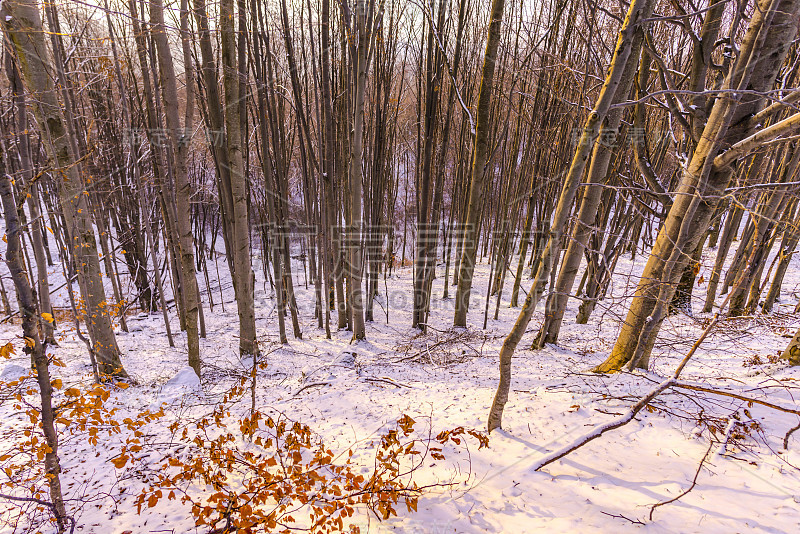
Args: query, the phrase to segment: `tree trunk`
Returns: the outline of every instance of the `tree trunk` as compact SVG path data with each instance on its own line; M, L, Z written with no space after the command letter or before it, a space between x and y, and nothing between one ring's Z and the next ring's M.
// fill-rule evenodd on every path
M0 197L4 208L7 244L6 251L6 263L15 286L20 307L23 335L25 342L24 352L30 355L36 370L41 402L41 422L47 448L44 458L45 473L48 483L50 498L56 518L59 532L64 532L66 525L66 513L59 475L61 471L58 454L58 438L55 428L55 413L52 403L52 389L47 357L39 336L38 327L39 315L30 282L21 260L20 235L21 231L10 179L5 171L0 152ZM11 10L15 17L24 9L32 5L20 1L20 10L15 9ZM0 16L5 16L4 10L0 10Z
M182 273L181 294L175 296L182 299L185 318L189 366L200 376L201 361L200 357L198 323L199 293L195 270L194 242L190 220L191 208L191 185L188 178L187 161L189 144L192 134L193 102L191 56L189 48L187 0L182 0L180 17L186 74L186 108L184 124L181 128L179 116L177 81L164 21L162 0L150 0L151 33L156 46L162 86L161 94L163 101L168 135L174 157L174 196L176 216L176 228L179 240L179 262Z
M721 275L722 269L731 245L738 231L744 211L744 210L736 204L728 214L726 222L718 248L714 267L710 278L708 284L703 312L706 313L711 312L713 308L717 289Z
M603 193L603 188L598 184L607 179L609 167L619 136L619 130L623 114L623 108L615 108L608 113L603 126L603 131L613 133L613 141L609 143L595 143L586 181L586 187L569 243L558 274L558 279L554 289L547 298L545 317L536 344L540 349L547 343L556 343L569 297L583 257L586 244L593 229L593 225ZM637 63L634 59L639 57L644 35L640 32L635 32L631 46L630 57L624 67L615 98L618 101L627 99L635 78Z
M284 344L288 343L285 325L285 312L286 308L285 297L281 272L281 253L279 229L277 218L277 198L275 192L275 170L269 148L269 123L267 107L268 92L266 88L268 83L264 73L267 68L265 63L266 59L262 59L262 50L263 42L270 37L263 30L263 22L261 10L256 0L253 0L251 10L253 14L255 27L253 48L254 56L255 81L257 85L256 97L257 111L257 119L261 140L261 161L264 179L265 199L269 228L262 239L268 239L273 275L280 343Z
M46 249L43 232L44 226L39 209L39 201L38 184L33 182L33 170L28 132L28 124L25 94L17 67L13 63L10 53L7 57L7 64L6 73L11 83L17 122L16 126L17 149L24 178L23 182L28 192L26 200L32 225L31 238L36 264L36 289L38 294L40 313L48 313L53 317L53 311L50 299L50 288L47 268ZM38 320L42 328L45 343L49 345L57 345L54 334L55 319L46 320L39 316Z
M763 305L761 310L765 313L770 313L776 301L779 300L782 283L792 257L800 240L800 209L792 222L787 224L782 244L778 254L779 262Z
M193 10L197 24L198 41L202 59L200 70L205 86L205 97L207 113L207 125L209 129L209 143L217 171L217 187L220 199L219 204L223 239L225 243L226 257L235 287L236 280L235 273L234 230L234 212L231 179L232 170L230 165L225 130L226 125L219 85L215 53L212 45L211 32L205 0L193 0ZM229 43L231 59L235 58L237 51L235 38L230 34L227 38L233 41ZM228 1L226 5L230 12L231 20L225 22L233 33L233 20L232 3ZM237 95L238 93L238 75L237 80Z
M357 42L351 45L351 55L355 85L353 97L353 107L349 173L350 189L350 218L347 234L348 261L347 265L348 287L347 296L352 320L353 340L365 340L365 332L362 290L362 268L363 252L361 244L362 216L362 166L364 130L364 114L366 90L366 78L374 35L376 16L380 18L382 14L375 12L376 7L375 0L370 0L368 7L366 0L357 0L355 7L354 22L356 26Z
M258 356L258 349L256 334L254 300L254 275L251 263L249 222L246 178L243 157L243 147L240 112L240 70L246 67L237 63L237 46L233 0L221 0L219 25L221 36L221 49L225 110L225 136L232 201L232 248L234 267L233 276L239 320L239 345L241 357Z
M757 272L766 260L769 253L767 246L775 220L779 215L786 192L785 188L779 188L766 197L757 211L753 214L755 230L751 239L749 257L744 269L744 275L732 293L729 306L729 316L738 316L744 314L746 310L746 299L753 283L758 284ZM785 150L780 170L780 176L777 183L784 183L793 179L800 163L800 149Z
M799 328L791 341L781 355L780 359L788 361L791 366L796 366L800 365L800 330Z
M479 237L478 229L482 215L487 173L486 165L489 154L489 139L490 118L496 59L502 31L502 22L505 0L493 0L491 8L476 114L475 136L470 185L469 201L463 226L461 258L459 263L458 282L455 306L454 327L466 327L468 310Z

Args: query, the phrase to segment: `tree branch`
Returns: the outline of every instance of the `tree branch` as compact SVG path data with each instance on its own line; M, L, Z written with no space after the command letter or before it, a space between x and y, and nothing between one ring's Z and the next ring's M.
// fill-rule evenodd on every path
M755 133L731 146L728 150L716 156L713 163L714 169L722 169L733 163L737 160L746 156L764 144L775 139L783 134L790 133L800 126L800 113L795 113L789 117Z

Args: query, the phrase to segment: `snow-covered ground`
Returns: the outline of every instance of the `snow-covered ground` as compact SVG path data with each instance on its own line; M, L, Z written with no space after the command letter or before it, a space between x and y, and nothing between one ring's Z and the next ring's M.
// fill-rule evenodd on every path
M644 258L620 260L610 297L601 302L587 326L573 324L578 302L571 298L558 345L539 351L528 350L543 317L541 304L514 359L514 381L504 417L504 430L492 433L489 448L453 451L444 462L427 461L414 475L419 484L457 482L428 491L420 501L417 514L399 507L399 517L381 523L362 510L351 520L365 532L441 533L464 532L578 532L609 531L690 532L800 532L800 431L783 447L784 435L799 422L796 416L761 407L733 399L685 391L667 391L632 422L535 473L531 468L540 457L622 412L671 371L702 331L704 316L672 316L663 327L650 374L596 376L587 371L608 356ZM499 348L519 310L508 307L511 281L507 283L497 320L492 320L495 302L492 297L487 328L482 330L489 267L483 262L477 268L467 331L452 331L453 300L442 300L443 265L435 282L429 334L421 336L411 329L411 268L397 269L381 288L374 321L367 325L367 341L351 345L349 332L339 331L328 341L313 319L313 286L305 287L299 262L295 274L303 337L284 346L277 345L277 322L271 293L257 264L256 309L261 346L269 365L258 376L256 404L264 413L280 413L309 425L334 450L354 449L368 456L368 443L405 413L415 419L422 434L463 426L483 430L496 385ZM207 337L200 341L205 370L199 387L186 377L185 337L176 333L176 348L169 348L161 314L128 317L129 333L118 332L124 365L137 384L113 393L107 404L119 408L118 419L166 401L167 418L147 427L147 434L169 438L166 422L208 412L217 396L249 369L238 357L238 321L229 280L223 275L224 313L213 266L209 269L215 306L211 313L204 291ZM797 406L799 372L768 360L784 347L800 321L792 314L800 281L800 262L794 258L776 314L723 322L706 340L682 376L686 381L734 390L747 396ZM75 511L79 533L205 532L196 529L187 505L165 500L137 515L133 500L142 487L132 472L115 469L109 461L119 453L119 439L102 437L96 447L84 439L65 439L60 449L66 497L94 496ZM87 350L64 323L55 352L67 365L52 370L67 386L91 383ZM691 486L712 437L721 440L727 419L735 413L755 429L724 451L712 450L699 474L694 489L677 501L657 508L649 520L651 505L676 497ZM21 418L5 403L0 414L0 437ZM0 344L19 341L19 324L0 325ZM24 357L1 362L4 366L27 366ZM714 258L712 249L704 259L706 279ZM66 305L64 290L56 295L56 305ZM696 312L705 290L696 287ZM171 309L172 331L178 332L177 318ZM234 407L245 415L250 400ZM53 288L63 278L53 269ZM219 272L228 270L220 257Z

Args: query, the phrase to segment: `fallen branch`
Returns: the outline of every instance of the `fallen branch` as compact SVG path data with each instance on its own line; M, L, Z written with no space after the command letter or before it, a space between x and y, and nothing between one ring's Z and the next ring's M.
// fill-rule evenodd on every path
M585 434L577 438L571 443L546 455L533 465L531 470L536 471L562 458L609 431L623 426L629 422L656 397L668 388L677 387L726 396L766 406L777 410L800 415L800 410L793 408L751 398L735 393L682 383L678 381L681 373L698 348L719 320L719 312L717 312L696 341L678 365L672 377L665 380L641 398L630 408L628 412L607 423L597 426ZM722 309L729 299L730 294L719 308ZM788 435L784 442L788 442Z
M399 363L411 360L415 360L419 359L422 355L427 353L430 358L430 349L434 349L449 342L453 341L453 338L448 338L436 342L431 346L426 345L426 349L415 353L413 355L394 360L394 363Z
M293 397L297 396L304 391L311 388L319 386L327 386L331 384L328 382L320 382L318 383L312 383L304 386L291 396Z
M800 409L773 403L749 397L744 396L740 394L723 390L714 389L680 382L675 382L672 387L676 387L713 394L729 397L764 406L779 411L800 415Z
M627 413L607 423L597 426L589 432L579 437L570 444L543 457L532 467L532 471L537 471L563 457L593 440L598 438L607 432L625 425L629 422L657 396L665 390L674 385L676 378L670 377L637 401L630 409Z
M568 445L543 457L533 466L532 471L537 471L574 451L609 431L623 426L629 422L656 397L667 389L676 385L681 373L699 347L719 320L719 310L678 365L672 376L661 383L637 401L626 414L604 424L597 426ZM730 293L720 307L721 310L731 297Z
M712 441L700 462L691 484L688 488L672 499L654 504L651 508L649 516L649 520L652 521L654 512L656 508L679 500L693 490L697 483L697 480L702 469L713 447L714 443Z
M388 378L383 378L367 377L363 380L370 382L380 382L387 383L394 386L399 387L412 388L412 386L405 384L397 382Z

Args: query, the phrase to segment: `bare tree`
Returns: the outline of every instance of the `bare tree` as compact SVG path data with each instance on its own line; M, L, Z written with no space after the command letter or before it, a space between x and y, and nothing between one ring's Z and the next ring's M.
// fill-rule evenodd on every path
M225 145L232 201L232 248L234 267L233 273L239 319L239 344L241 357L255 356L259 353L256 337L254 298L254 275L251 262L250 231L247 191L247 180L243 156L244 151L241 126L240 105L245 96L240 93L240 69L246 69L246 65L239 65L237 58L237 46L233 0L221 0L220 5L220 15L221 49L225 110Z
M70 240L70 251L77 269L79 283L87 309L86 320L93 346L101 372L108 375L127 376L122 365L103 286L86 185L82 171L82 162L76 155L77 149L64 118L52 80L54 70L44 38L44 33L37 3L33 0L22 0L4 6L8 14L4 19L4 29L15 50L24 82L29 92L38 95L32 106L40 131L46 134L45 146L53 168L53 174L58 177L60 203L68 228Z
M617 40L610 67L596 104L586 121L580 140L574 154L570 168L567 173L549 231L549 238L541 258L532 287L527 297L517 320L503 344L500 355L500 379L488 420L488 429L491 431L501 426L503 410L508 398L511 379L511 362L513 354L523 335L530 321L533 311L542 295L555 260L560 250L563 228L569 215L583 172L599 134L600 128L619 89L627 64L636 61L636 56L632 54L635 34L640 31L652 12L654 4L654 0L636 0L631 3Z
M493 0L491 8L476 114L473 157L469 190L469 201L463 226L462 247L458 276L458 286L456 294L454 326L466 327L473 276L477 255L479 233L478 228L482 215L487 176L486 166L489 155L489 138L491 106L497 55L501 34L505 0Z
M25 343L24 351L30 355L36 371L41 403L41 422L47 448L44 457L45 472L48 483L50 497L59 532L65 529L67 516L61 487L60 476L61 470L58 453L58 437L55 427L56 414L53 406L51 378L49 371L49 362L39 335L38 327L39 315L28 275L23 265L20 238L21 231L17 209L9 176L5 172L2 155L0 152L0 197L4 209L7 244L5 260L15 286L22 319L22 330Z
M181 294L175 297L182 299L184 311L188 350L188 363L200 377L200 357L198 324L199 290L195 273L194 244L190 219L191 207L191 192L187 168L187 160L190 140L192 135L193 103L193 91L186 91L186 104L184 124L180 125L177 81L164 21L162 0L150 0L151 31L156 47L161 76L162 88L161 93L163 101L168 135L175 165L173 170L175 191L174 195L176 228L179 238L180 265L182 272ZM188 29L188 12L185 0L183 0L181 15L182 32L181 37L184 48L184 57L185 71L187 82L192 80L192 58L189 52Z
M596 370L602 372L615 372L628 362L634 367L647 368L651 351L659 329L689 256L707 230L721 193L728 185L733 174L733 165L770 137L766 129L755 134L751 119L763 106L763 93L771 88L797 31L795 20L800 4L797 0L761 0L755 11L735 62L731 67L722 86L724 97L715 101L692 158L685 170L674 202L655 242L634 298L612 353ZM780 129L772 126L772 134Z

